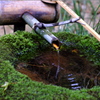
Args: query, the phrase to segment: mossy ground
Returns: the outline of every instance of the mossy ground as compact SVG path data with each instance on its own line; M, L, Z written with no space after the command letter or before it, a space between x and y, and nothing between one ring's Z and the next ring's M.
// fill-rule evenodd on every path
M19 100L96 100L100 99L100 87L94 87L91 89L74 90L70 90L66 88L58 87L60 86L49 85L45 85L45 84L34 81L33 81L30 79L25 75L23 75L15 70L9 61L4 61L0 63L0 85L2 85L6 82L9 82L9 84L8 88L4 91L4 87L0 87L0 100L16 100L14 99Z
M0 45L4 44L3 45L2 48L0 47L1 50L0 51L1 56L0 57L0 86L4 85L5 82L9 82L8 88L4 91L4 87L0 87L0 100L43 100L99 100L100 98L100 86L97 86L90 89L72 90L65 88L57 86L51 85L45 85L45 84L34 81L33 81L28 77L18 72L14 69L14 65L19 62L19 59L23 61L36 57L43 49L44 51L48 48L49 50L52 49L50 45L41 38L38 36L37 35L26 32L20 32L20 31L15 34L16 35L11 35L11 34L0 37ZM76 34L70 34L63 32L62 33L58 33L57 36L60 37L61 40L63 44L66 44L62 46L61 45L61 50L65 50L72 51L73 49L77 49L80 55L80 56L84 56L88 59L97 67L99 66L99 60L100 60L98 55L100 54L100 43L93 38L91 38L88 36L84 37L75 35ZM91 55L91 52L94 53L94 55ZM7 49L10 52L6 52ZM7 48L6 50L4 49Z

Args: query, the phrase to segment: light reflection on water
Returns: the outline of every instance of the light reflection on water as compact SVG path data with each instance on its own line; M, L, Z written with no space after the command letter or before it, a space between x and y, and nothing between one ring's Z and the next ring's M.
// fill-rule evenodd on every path
M73 78L73 74L69 74L67 80L68 80L70 84L69 85L70 88L75 90L83 88L82 87L76 80L74 76Z
M75 90L79 90L79 89L83 88L83 83L81 78L80 80L81 76L77 77L76 75L72 74L65 74L67 75L63 75L65 76L60 79L60 83L58 83L58 86L60 84L60 86L64 87Z

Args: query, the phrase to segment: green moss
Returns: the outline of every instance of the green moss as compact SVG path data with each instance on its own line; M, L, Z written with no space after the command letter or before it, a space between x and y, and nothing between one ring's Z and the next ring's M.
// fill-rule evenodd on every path
M23 75L15 70L13 64L12 66L13 60L11 59L17 60L15 59L19 59L19 57L23 60L28 59L28 57L34 57L42 51L40 50L44 50L49 47L47 42L38 36L38 35L25 32L18 31L15 35L10 34L0 37L0 80L0 86L4 85L5 81L9 83L8 87L4 92L4 87L0 87L0 100L99 100L100 98L100 86L96 87L94 87L91 89L72 90L66 89L68 88L64 88L57 86L51 85L47 85L30 80L26 75ZM61 33L57 33L55 34L63 43L61 50L67 50L71 51L73 49L78 49L81 55L88 57L86 58L92 60L94 63L99 64L100 62L100 48L100 43L95 39L91 37L87 36L79 36L75 34L65 33L67 32L63 32Z
M45 43L47 46L48 44L46 41L36 34L32 33L34 34L28 32L22 31L18 31L14 34L11 34L5 35L1 37L0 38L0 45L3 45L3 48L7 48L4 46L8 46L8 48L9 46L8 51L11 51L11 55L12 53L16 58L20 58L22 61L22 59L24 60L28 59L33 56L33 57L37 55L37 54L41 52L41 49L45 47ZM2 49L2 52L6 50L4 49ZM7 56L7 51L6 54Z
M7 45L4 43L0 42L0 59L5 60L9 59L11 61L15 59L13 53L12 54L12 49Z
M36 82L31 80L25 75L23 75L15 70L9 61L4 61L0 63L0 85L2 85L6 82L9 82L10 86L9 84L8 88L4 91L3 92L4 88L2 87L0 87L0 100L16 100L14 99L19 100L97 100L97 98L100 98L100 87L94 87L93 89L89 89L77 90L76 91L67 89L65 88L60 87L51 85L44 85L46 84Z
M0 39L0 45L8 46L8 51L11 51L13 55L14 56L19 57L24 60L25 60L31 57L31 55L35 56L39 54L41 51L45 50L50 47L51 49L50 44L49 44L42 38L36 34L23 31L19 31L14 35L10 34L2 36ZM79 51L80 55L81 56L85 56L88 60L92 61L95 65L100 65L100 42L95 39L94 37L90 37L89 35L83 35L85 36L81 35L73 34L65 32L61 32L59 33L55 33L55 34L62 42L61 50L65 50L70 51L74 49L77 49ZM7 47L2 47L5 48ZM11 53L10 54L12 57ZM7 56L7 53L6 54Z
M100 65L100 42L93 37L92 37L88 35L81 35L73 34L66 32L62 32L54 34L62 41L62 46L61 47L62 49L60 50L65 50L70 51L74 49L77 49L79 51L80 55L81 56L85 56L88 60L92 62L96 65Z

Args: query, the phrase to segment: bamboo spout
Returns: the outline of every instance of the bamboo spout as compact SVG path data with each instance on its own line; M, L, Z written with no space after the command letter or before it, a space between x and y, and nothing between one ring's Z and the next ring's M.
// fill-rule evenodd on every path
M47 30L45 29L41 29L37 26L35 25L41 22L39 22L39 21L30 14L28 13L24 13L22 17L27 24L32 28L33 28L35 32L45 39L45 40L56 48L57 47L59 48L59 41L57 37L56 37L51 33ZM56 44L56 47L55 46Z

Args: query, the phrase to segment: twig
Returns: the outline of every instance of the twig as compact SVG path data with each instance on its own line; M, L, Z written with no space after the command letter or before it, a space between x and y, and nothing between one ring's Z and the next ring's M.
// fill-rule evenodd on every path
M35 25L41 29L45 29L46 27L50 27L63 25L71 23L77 23L84 24L77 21L81 19L79 18L74 18L69 20L68 20L56 23L45 24L43 23L36 23Z
M87 30L99 41L100 41L100 35L89 26L84 20L81 19L77 22L82 23L83 23L82 26ZM68 12L71 16L75 18L79 18L79 16L71 9L63 2L60 0L56 0L57 3ZM83 25L84 24L86 25Z

